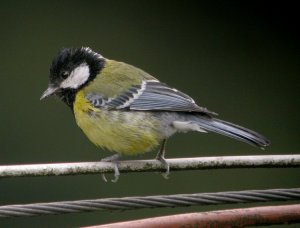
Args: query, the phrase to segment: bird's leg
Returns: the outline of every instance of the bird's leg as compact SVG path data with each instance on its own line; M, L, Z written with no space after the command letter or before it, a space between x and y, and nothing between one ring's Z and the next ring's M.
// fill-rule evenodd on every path
M163 177L167 179L168 179L168 178L170 171L170 167L168 163L165 158L165 149L166 139L164 139L161 145L160 149L157 154L156 157L156 159L160 161L164 166L166 170L166 172L162 174Z
M120 157L120 154L114 154L114 155L101 159L102 162L111 162L114 166L114 179L112 180L111 181L115 183L118 181L120 174L118 167L116 162L117 162ZM103 180L103 181L107 182L107 180L104 173L102 173L101 176Z

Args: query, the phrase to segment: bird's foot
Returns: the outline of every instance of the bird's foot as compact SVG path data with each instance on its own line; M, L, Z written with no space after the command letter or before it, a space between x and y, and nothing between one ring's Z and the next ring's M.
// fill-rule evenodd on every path
M120 157L120 155L118 154L114 154L114 155L101 159L102 162L111 162L114 166L114 179L111 180L111 182L116 183L118 181L120 174L117 164L117 162ZM101 176L104 182L107 182L107 180L104 173L102 173Z
M170 168L169 164L165 158L164 157L164 156L159 153L156 157L157 160L161 162L166 170L165 172L161 174L165 179L168 179L169 177L170 172Z

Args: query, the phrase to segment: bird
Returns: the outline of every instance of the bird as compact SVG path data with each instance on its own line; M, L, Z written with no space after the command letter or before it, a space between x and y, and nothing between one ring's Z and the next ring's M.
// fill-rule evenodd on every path
M163 176L168 177L170 170L169 165L165 157L165 147L167 139L176 133L194 131L205 133L212 132L227 136L260 148L264 148L270 144L269 140L261 134L241 126L217 118L218 114L198 105L190 96L160 81L156 78L143 70L129 64L109 59L87 47L62 48L54 57L50 66L49 84L39 100L55 95L67 105L73 113L77 124L91 142L97 146L117 153L101 160L112 162L115 166L115 178L111 181L116 182L120 174L116 162L121 155L134 155L151 151L159 147L158 153L155 158L161 162L166 170Z

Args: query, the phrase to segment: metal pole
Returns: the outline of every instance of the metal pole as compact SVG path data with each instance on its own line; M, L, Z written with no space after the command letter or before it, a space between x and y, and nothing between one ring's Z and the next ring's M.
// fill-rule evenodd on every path
M286 167L300 167L300 155L273 155L251 156L235 156L213 157L180 158L176 159L166 159L170 166L171 171L184 170L215 169L238 168L264 168L268 167L272 168L279 167L283 168ZM0 177L14 177L37 176L50 176L84 174L109 173L113 173L115 167L113 163L109 162L82 162L78 163L68 163L46 164L15 165L6 165L0 166ZM164 171L164 166L158 160L134 160L132 161L118 161L117 164L120 172L141 172L160 171Z
M163 228L194 227L208 228L229 227L239 227L250 226L283 224L300 223L300 203L295 205L273 206L269 206L248 208L225 210L206 212L183 214L157 217L131 221L85 227L86 228L141 228L139 227L148 228Z

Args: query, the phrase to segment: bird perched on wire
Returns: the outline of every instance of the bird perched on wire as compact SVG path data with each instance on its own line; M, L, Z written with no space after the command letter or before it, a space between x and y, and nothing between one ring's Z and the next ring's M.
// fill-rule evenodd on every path
M50 80L48 88L40 98L43 99L52 95L56 95L72 109L77 124L91 141L97 146L116 152L118 154L103 160L116 162L120 154L131 155L147 152L161 146L156 157L160 161L161 161L166 169L166 177L169 172L169 166L165 158L165 144L167 139L177 132L185 132L192 131L205 132L209 131L221 134L262 148L269 145L269 141L261 135L251 130L216 118L217 114L197 105L192 98L160 81L144 71L129 64L108 59L86 47L80 48L64 48L54 57L50 69ZM119 173L116 163L115 164L115 182L119 178Z

